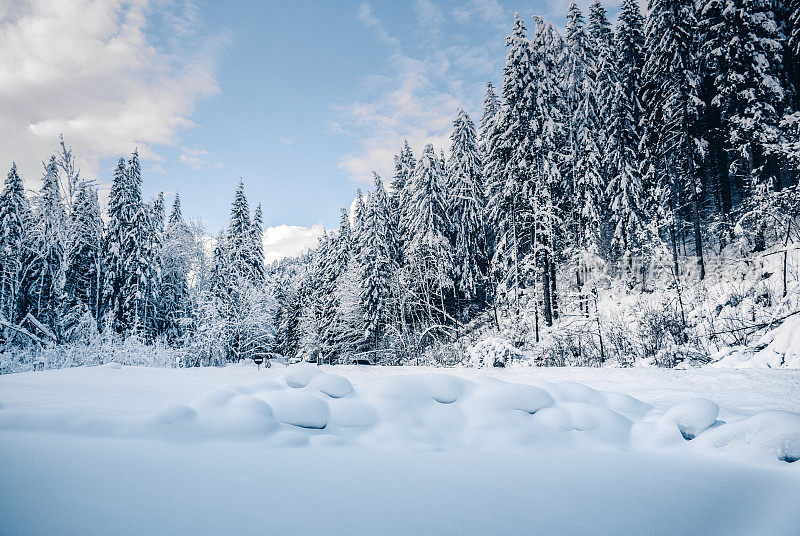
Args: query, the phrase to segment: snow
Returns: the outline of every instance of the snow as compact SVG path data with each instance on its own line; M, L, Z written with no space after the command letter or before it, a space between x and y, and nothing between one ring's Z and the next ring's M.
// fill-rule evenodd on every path
M794 316L785 320L781 325L765 334L754 344L749 347L726 349L713 356L714 362L707 366L721 368L783 368L800 369L800 316Z
M546 534L798 534L800 513L791 503L800 490L800 452L800 372L790 370L553 369L512 367L504 369L449 369L340 366L319 368L305 364L256 370L255 366L177 369L87 367L6 375L0 378L0 534L218 534L355 534L531 534L531 526Z

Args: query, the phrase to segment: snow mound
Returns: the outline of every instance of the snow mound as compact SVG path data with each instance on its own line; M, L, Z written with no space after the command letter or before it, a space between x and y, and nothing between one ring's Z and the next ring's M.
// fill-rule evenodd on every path
M467 381L451 375L441 374L419 374L421 375L397 376L389 377L382 380L377 390L379 396L390 399L422 402L432 400L441 404L453 404L469 385Z
M109 362L102 365L103 368L112 369L121 369L122 367L119 363L115 362Z
M771 458L790 463L800 460L800 414L783 411L763 411L747 419L730 422L712 429L698 437L695 441L697 446L713 449L717 449L730 454L749 454L756 458Z
M477 377L472 381L449 374L419 374L391 376L359 381L357 389L342 375L323 372L312 366L299 366L250 382L211 389L188 401L175 401L145 415L118 415L111 413L63 409L47 411L0 407L0 430L55 431L73 435L140 438L184 442L227 441L254 441L263 446L285 448L312 445L350 445L431 450L462 448L527 450L536 445L556 449L589 446L647 450L722 453L772 463L800 460L800 413L765 411L725 423L718 421L719 406L711 400L695 398L659 410L626 394L603 392L575 382L556 383L536 380L529 384L511 383L488 377Z
M143 425L136 435L147 435L151 433L158 437L182 441L197 441L219 439L242 439L264 437L274 432L277 424L271 407L261 399L229 389L215 389L198 397L189 404L173 404L156 411L143 419Z
M300 391L280 391L261 394L273 409L276 418L283 423L309 429L322 429L326 427L330 414L328 406L323 400L311 393Z
M288 367L288 370L284 376L284 380L289 387L296 388L302 388L308 385L312 378L322 373L316 366L306 363L300 363Z
M321 373L313 377L308 383L308 387L313 388L333 398L341 398L347 395L353 391L353 387L349 380L341 376L331 374Z
M543 389L534 386L494 381L483 386L475 392L474 399L480 402L481 406L487 410L502 411L506 410L519 411L530 414L534 414L541 409L552 406L554 402L553 397Z
M779 368L800 369L800 316L794 316L787 319L779 326L763 335L760 340L748 347L740 347L724 350L712 356L713 362L706 366L718 368Z
M682 435L687 440L691 440L710 428L717 422L716 419L719 413L719 408L717 404L711 401L705 399L697 398L674 406L663 415L662 420L666 422L674 423Z

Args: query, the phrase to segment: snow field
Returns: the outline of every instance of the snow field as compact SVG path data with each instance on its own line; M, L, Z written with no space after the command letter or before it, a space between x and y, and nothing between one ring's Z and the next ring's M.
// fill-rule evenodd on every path
M786 467L800 458L800 414L790 411L763 410L726 421L719 420L719 405L708 399L694 398L660 409L624 393L603 392L576 382L553 382L528 377L525 384L504 381L482 374L468 379L447 373L399 374L360 380L355 388L346 377L322 371L313 365L301 364L281 370L272 370L261 379L215 387L185 401L168 403L153 411L119 415L73 409L28 410L0 405L0 431L57 432L78 436L150 439L183 442L229 441L256 441L268 447L298 447L312 445L342 445L431 450L450 449L512 449L609 447L663 452L670 451L691 456L717 454L737 460ZM134 369L103 367L111 374L124 374Z

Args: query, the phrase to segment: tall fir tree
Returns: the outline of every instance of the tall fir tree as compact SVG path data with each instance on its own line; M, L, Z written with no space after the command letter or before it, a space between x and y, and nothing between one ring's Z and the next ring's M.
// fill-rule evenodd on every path
M258 204L254 213L250 228L251 242L251 270L253 283L259 285L264 283L265 279L265 260L263 246L263 217L261 204Z
M240 180L236 190L231 209L230 221L226 237L229 268L236 276L246 277L251 272L253 243L251 232L250 212L247 199L244 192L243 182Z
M30 264L28 276L28 309L38 321L48 327L52 333L58 333L60 328L59 321L59 308L64 299L65 274L63 269L66 238L66 213L58 183L58 170L54 156L45 165L42 188L39 194L34 215L35 223L31 229L29 246Z
M444 172L441 167L441 160L435 153L432 145L428 144L418 162L411 179L411 195L409 207L409 241L406 251L406 269L410 275L410 280L415 282L417 301L426 322L439 321L445 313L444 307L445 293L453 287L452 253L449 239L451 232L449 217L449 210L444 193Z
M498 293L520 313L520 302L525 285L523 263L531 247L529 228L531 212L529 201L523 194L523 188L530 179L530 166L533 160L533 138L531 130L531 115L533 106L532 67L526 29L519 15L515 14L514 26L505 43L509 49L504 70L502 93L504 104L486 135L486 159L484 174L487 185L488 222L494 232L493 269L497 271Z
M605 157L608 176L607 197L610 201L610 220L614 227L611 245L617 257L625 258L628 270L632 268L633 258L639 251L638 247L644 223L642 201L644 197L641 176L641 160L640 153L642 110L640 98L640 75L643 62L643 20L636 0L625 0L621 10L615 36L615 61L614 92L603 96L607 134Z
M6 178L0 200L0 314L9 322L16 323L19 319L22 310L21 295L23 280L23 268L25 260L24 246L26 242L26 231L31 222L30 206L25 194L22 180L17 170L16 164L12 163L11 168Z
M393 317L393 279L397 269L391 217L390 201L379 176L374 173L374 187L367 204L364 231L361 236L358 259L360 272L361 300L364 317L364 339L368 341L373 348L377 348L381 343L389 322Z
M70 238L72 242L67 260L66 295L75 298L85 305L92 315L96 324L100 322L100 315L102 310L103 244L104 229L97 191L85 182L80 182L75 189L70 214Z
M687 212L692 228L699 278L705 278L705 268L701 227L701 191L697 173L697 142L696 123L698 112L698 79L696 61L696 44L697 22L695 4L690 0L651 0L645 29L646 54L643 85L647 110L646 122L649 132L651 167L656 170L660 178L655 196L668 199L670 218L666 225L676 267L681 216Z
M176 194L164 234L160 255L162 270L162 279L160 289L160 315L163 324L162 329L168 343L174 344L180 341L187 323L186 320L190 312L188 279L191 268L193 237L189 228L183 219L180 196Z
M459 109L451 137L451 151L447 169L447 192L453 236L455 277L457 297L463 297L470 301L474 301L482 297L487 267L485 221L485 187L483 179L483 165L474 124L463 109Z

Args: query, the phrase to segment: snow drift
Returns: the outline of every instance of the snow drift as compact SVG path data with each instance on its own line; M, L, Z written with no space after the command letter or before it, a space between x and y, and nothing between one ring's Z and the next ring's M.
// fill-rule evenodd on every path
M785 320L780 326L767 332L755 343L746 347L738 347L724 350L712 357L715 361L707 366L722 368L783 368L800 369L800 316L794 316Z
M651 450L681 450L691 454L718 453L773 463L800 460L800 414L786 411L762 411L742 419L725 422L718 420L719 406L710 400L693 398L664 411L625 394L602 392L578 383L537 381L520 385L482 376L469 380L449 374L398 375L372 379L354 387L348 379L301 363L267 379L212 389L188 401L170 404L143 415L116 416L72 411L25 411L0 407L0 430L63 432L70 435L138 438L185 442L226 441L257 441L269 447L290 447L314 444L423 449L518 449L563 447L606 446Z

